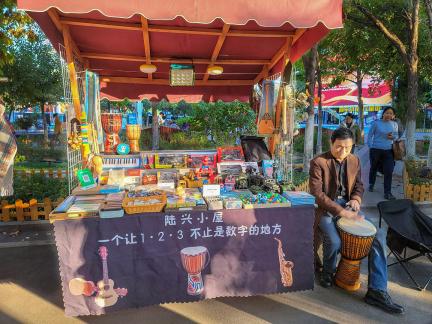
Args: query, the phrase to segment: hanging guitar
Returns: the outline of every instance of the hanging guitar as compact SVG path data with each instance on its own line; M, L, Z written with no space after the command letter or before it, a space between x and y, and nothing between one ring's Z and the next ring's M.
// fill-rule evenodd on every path
M259 123L258 128L258 133L268 135L273 133L275 127L274 126L273 120L269 112L269 88L270 86L267 82L264 86L265 90L265 112Z
M127 289L123 288L114 289L114 281L108 277L108 269L107 260L108 254L107 249L104 245L99 248L99 254L102 260L103 270L103 279L97 283L98 291L95 297L95 302L98 306L103 307L108 307L116 304L119 296L122 297L127 294Z

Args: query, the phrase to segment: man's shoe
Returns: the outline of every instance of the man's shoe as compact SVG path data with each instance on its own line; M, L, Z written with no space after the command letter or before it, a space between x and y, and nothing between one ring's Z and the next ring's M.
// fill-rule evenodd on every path
M369 185L369 189L368 190L369 192L373 192L374 190L374 186L373 185Z
M325 271L321 272L320 278L319 282L322 287L327 288L331 287L333 284L333 275L327 272L323 272Z
M394 200L397 198L395 197L390 193L388 193L384 195L384 198L388 200Z
M365 294L364 301L367 303L371 305L376 306L389 313L398 314L403 314L404 312L404 308L398 304L394 303L389 295L386 291L382 291L369 288L366 295Z
M383 177L383 173L378 171L377 172L377 176L379 177Z

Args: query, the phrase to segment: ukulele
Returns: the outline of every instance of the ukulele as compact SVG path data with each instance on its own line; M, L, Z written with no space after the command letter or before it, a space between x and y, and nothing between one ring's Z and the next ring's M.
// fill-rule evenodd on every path
M114 281L108 278L108 273L107 258L108 254L107 249L104 245L99 248L99 254L102 260L103 270L103 279L97 283L98 290L99 289L97 294L95 298L95 302L98 306L102 307L106 307L111 306L117 303L118 298L118 294L114 288Z

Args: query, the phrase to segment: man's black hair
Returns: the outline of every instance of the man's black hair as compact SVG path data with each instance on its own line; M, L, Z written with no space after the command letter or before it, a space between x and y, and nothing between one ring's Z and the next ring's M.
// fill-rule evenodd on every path
M58 116L57 112L56 114L55 112L53 115L54 118Z
M349 117L353 119L354 119L354 115L351 113L347 113L345 117Z
M352 131L349 129L344 127L340 127L333 132L331 136L331 142L333 143L338 139L343 140L348 139L352 139L353 141L354 137Z

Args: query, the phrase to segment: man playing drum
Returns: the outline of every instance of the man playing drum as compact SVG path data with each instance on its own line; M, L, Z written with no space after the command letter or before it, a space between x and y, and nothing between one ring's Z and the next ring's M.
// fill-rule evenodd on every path
M359 158L350 153L353 143L353 134L348 128L339 128L332 133L331 140L331 150L314 158L310 163L310 177L309 181L311 194L315 196L318 207L316 212L315 229L321 232L323 240L323 268L320 278L320 285L326 288L333 286L333 279L337 265L337 258L341 248L341 239L336 227L336 223L339 218L360 220L364 217L359 214L361 201L364 190L361 178L361 168ZM401 314L405 311L403 307L393 302L387 292L387 264L385 248L386 240L384 229L379 229L374 239L368 256L369 264L368 290L364 299L366 303L376 306L388 312Z

